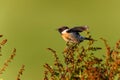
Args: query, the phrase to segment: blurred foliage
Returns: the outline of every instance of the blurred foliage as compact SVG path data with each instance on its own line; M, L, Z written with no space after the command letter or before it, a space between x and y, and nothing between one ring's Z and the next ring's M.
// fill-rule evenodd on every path
M52 66L47 63L45 64L44 65L45 70L44 75L44 80L116 80L114 79L119 80L120 78L120 39L117 43L116 41L115 47L111 49L107 42L104 38L100 38L100 40L102 40L104 42L106 50L105 55L104 53L103 57L98 57L94 55L98 50L104 50L100 47L98 47L94 46L95 42L94 44L95 41L88 41L87 45L82 45L80 42L80 45L67 45L63 53L64 61L64 62L61 61L57 55L57 52L54 50L50 48L47 49L52 52L55 59L54 61L54 65Z
M11 55L10 55L8 59L6 59L3 65L0 69L0 78L3 73L4 75L4 73L7 69L9 65L9 62L10 64L13 60L16 54L16 49L14 48ZM23 74L24 68L26 66L22 65L21 69L20 69L17 77L16 80L22 80L20 79L22 74ZM2 47L6 44L7 40L8 39L5 39L1 41L0 44L0 57L2 57L2 55L1 51ZM4 36L2 35L0 35L0 38ZM2 77L1 79L3 80Z

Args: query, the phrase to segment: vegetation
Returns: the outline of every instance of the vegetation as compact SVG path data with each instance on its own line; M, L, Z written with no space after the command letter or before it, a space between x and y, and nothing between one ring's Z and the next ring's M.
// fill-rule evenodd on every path
M105 49L94 45L95 44L95 40L92 40L88 41L86 45L80 43L80 45L78 44L69 44L65 45L67 46L64 50L62 54L63 56L64 61L59 58L56 51L50 48L47 48L47 50L51 51L54 57L54 62L53 66L49 65L48 63L44 64L45 71L44 72L44 80L120 80L120 40L118 40L113 48L110 47L107 42L104 38L100 38L103 42L105 45L106 53L105 51L103 57L99 57L94 55L99 50L103 50ZM9 63L11 63L16 55L16 49L13 49L13 50L9 58L7 59L6 60L3 65L0 69L0 77L6 71L9 65ZM24 71L25 65L22 65L19 71L18 72L18 76L17 74L16 80L21 80L21 75L22 75ZM2 47L6 44L7 40L8 39L5 39L0 42L0 50L1 52ZM2 54L0 52L0 57L2 58ZM0 39L2 36L3 35L0 35ZM88 33L89 37L92 37L89 35Z
M44 64L45 72L44 70L45 77L44 75L44 80L120 80L120 40L116 42L115 46L112 50L111 48L108 44L106 40L103 38L99 38L104 42L106 50L106 51L103 56L101 58L94 55L98 50L103 50L104 48L94 46L95 42L96 41L89 41L86 46L81 44L79 45L67 45L63 53L64 62L62 62L58 56L56 51L50 48L47 49L52 52L55 60L54 61L54 65L52 66L48 64L49 63Z
M9 62L10 64L13 60L16 54L16 49L14 48L11 54L8 59L6 59L3 65L0 69L0 77L3 73L4 75L4 73L7 69L9 65ZM24 69L25 66L23 64L22 67L20 69L16 78L16 80L22 80L20 78L23 73ZM5 39L1 41L0 44L0 53L2 48L5 44L6 44L7 40L8 39ZM0 35L0 38L4 36L2 35ZM0 54L0 58L2 56L1 52Z

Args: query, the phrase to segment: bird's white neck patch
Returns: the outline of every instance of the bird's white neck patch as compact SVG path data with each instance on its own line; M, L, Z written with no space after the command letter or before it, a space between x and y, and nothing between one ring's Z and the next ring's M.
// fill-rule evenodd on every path
M69 29L65 29L63 32L62 30L62 34L66 33L68 30Z

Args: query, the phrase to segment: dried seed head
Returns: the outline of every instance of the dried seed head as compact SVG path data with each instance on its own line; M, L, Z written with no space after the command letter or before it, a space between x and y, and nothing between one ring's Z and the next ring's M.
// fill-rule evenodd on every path
M3 45L7 42L7 39L4 39L0 44Z

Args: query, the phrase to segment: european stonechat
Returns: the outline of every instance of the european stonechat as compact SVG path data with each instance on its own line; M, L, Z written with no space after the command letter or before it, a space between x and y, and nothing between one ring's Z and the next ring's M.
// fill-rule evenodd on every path
M59 28L58 29L58 30L60 33L63 39L68 43L76 43L77 44L85 40L93 40L91 39L80 35L79 32L82 32L88 30L88 26L81 26L70 28L66 27L68 26L64 26Z

